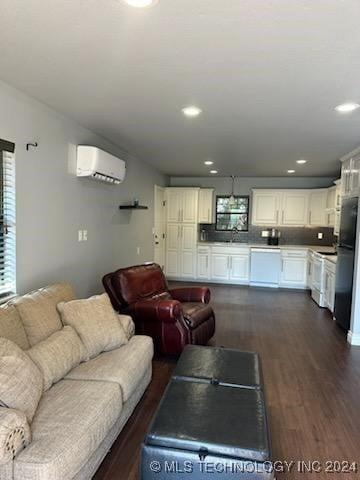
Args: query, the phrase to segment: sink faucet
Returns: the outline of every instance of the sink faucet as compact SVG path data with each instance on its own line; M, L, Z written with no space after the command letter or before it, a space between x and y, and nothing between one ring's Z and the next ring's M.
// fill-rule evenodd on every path
M238 231L237 227L233 227L231 231L231 236L230 243L232 244L234 241L234 237Z

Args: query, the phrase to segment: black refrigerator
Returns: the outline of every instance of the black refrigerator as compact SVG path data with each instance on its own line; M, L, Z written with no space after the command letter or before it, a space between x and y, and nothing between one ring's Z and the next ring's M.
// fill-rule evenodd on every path
M335 306L334 311L334 316L338 324L346 331L350 329L353 281L355 254L356 237L358 206L359 198L351 198L342 201L341 216L340 231L338 249L336 273Z

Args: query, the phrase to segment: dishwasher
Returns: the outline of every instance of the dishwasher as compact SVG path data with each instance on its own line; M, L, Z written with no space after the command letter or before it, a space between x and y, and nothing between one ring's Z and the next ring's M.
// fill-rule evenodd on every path
M250 285L272 287L276 288L279 286L281 261L280 249L276 248L251 248L251 257L250 280Z

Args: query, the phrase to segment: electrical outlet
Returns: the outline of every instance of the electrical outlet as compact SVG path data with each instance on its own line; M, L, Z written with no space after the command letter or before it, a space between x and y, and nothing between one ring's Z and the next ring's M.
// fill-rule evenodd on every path
M269 233L271 233L267 230L263 230L261 233L261 237L269 237Z
M323 234L324 233L320 232L318 234L318 239L323 239Z
M87 230L83 230L83 241L87 241L88 239L88 232Z
M78 242L82 242L83 240L83 232L82 230L78 230Z
M137 255L139 256L141 253L141 248L139 247L137 247Z

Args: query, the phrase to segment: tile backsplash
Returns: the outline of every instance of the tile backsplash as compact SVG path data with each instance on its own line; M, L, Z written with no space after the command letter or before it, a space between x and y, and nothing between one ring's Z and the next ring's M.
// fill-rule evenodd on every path
M298 245L331 245L338 240L333 234L333 228L325 227L310 228L298 227L280 227L279 230L281 233L279 244ZM249 226L249 232L237 232L234 236L234 241L237 242L247 243L266 244L268 239L261 237L261 231L268 229L265 227ZM200 238L200 232L203 230L206 236L206 241L218 241L216 242L229 241L232 237L232 232L217 231L215 228L215 224L199 224L199 240ZM318 234L319 232L323 233L323 239L318 239Z

